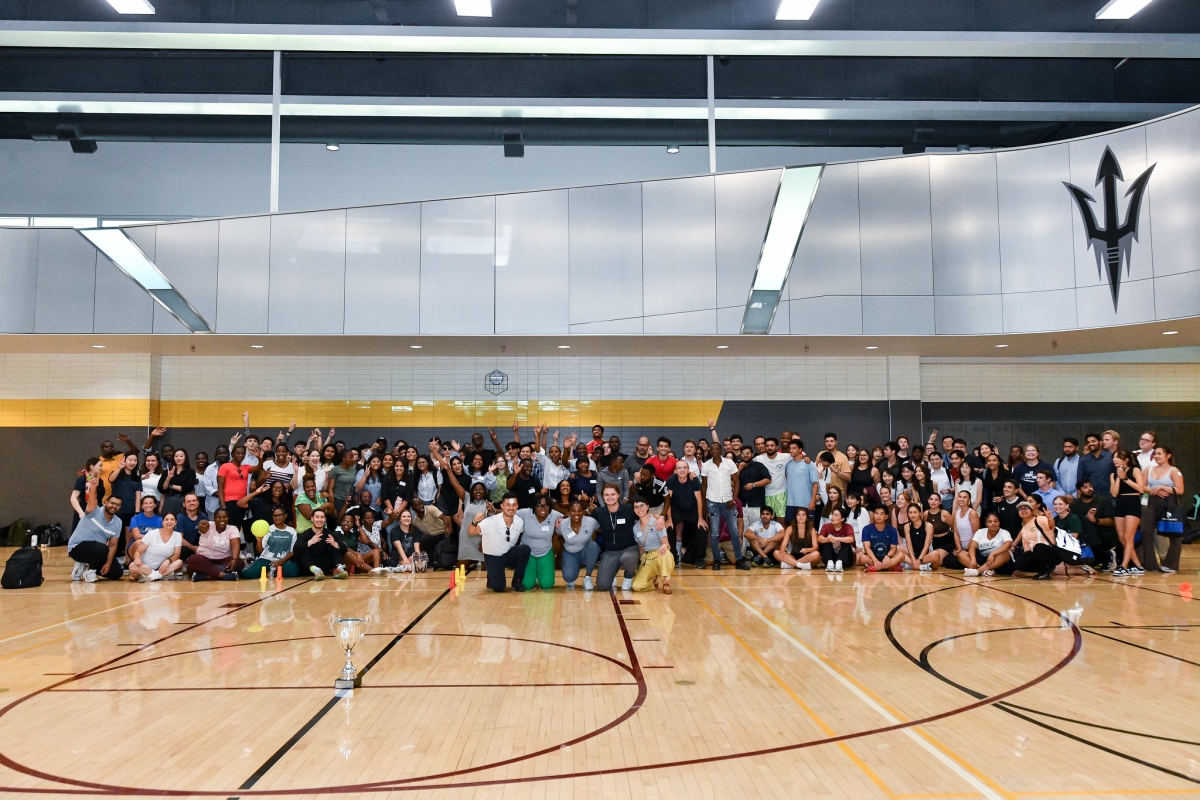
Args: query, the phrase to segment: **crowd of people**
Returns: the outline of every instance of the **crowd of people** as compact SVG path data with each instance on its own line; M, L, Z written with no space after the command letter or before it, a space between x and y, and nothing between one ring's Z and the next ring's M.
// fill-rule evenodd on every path
M518 423L503 446L493 428L459 441L346 443L316 429L301 441L292 428L261 440L251 432L247 413L244 430L208 452L189 453L162 441L167 429L156 428L140 447L123 434L102 444L80 473L69 501L76 515L68 545L75 580L231 580L271 576L345 579L351 572L381 573L482 566L494 591L550 590L560 576L567 588L611 590L621 574L621 590L671 592L670 577L680 565L705 568L893 571L959 570L965 576L1017 575L1039 579L1104 571L1121 578L1179 569L1184 481L1168 446L1147 430L1134 450L1124 449L1115 430L1064 440L1053 463L1032 443L1002 453L994 444L932 435L924 446L903 436L878 446L845 445L830 431L812 456L799 435L721 437L710 419L709 437L681 442L641 436L629 450L597 424L586 442L538 424L524 442ZM1161 534L1170 539L1160 564L1156 543Z

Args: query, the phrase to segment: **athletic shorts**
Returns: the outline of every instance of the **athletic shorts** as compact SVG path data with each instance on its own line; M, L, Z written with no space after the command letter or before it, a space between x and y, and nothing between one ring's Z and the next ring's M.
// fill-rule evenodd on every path
M807 507L787 506L784 508L786 508L784 520L785 524L789 524L795 521L799 510L803 509L807 511Z
M772 508L776 519L783 519L786 508L786 494L780 494L778 495L769 495L765 497L766 504Z

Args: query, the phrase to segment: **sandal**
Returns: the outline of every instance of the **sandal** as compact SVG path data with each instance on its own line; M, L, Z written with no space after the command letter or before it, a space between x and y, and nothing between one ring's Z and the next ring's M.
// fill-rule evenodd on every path
M668 579L664 581L661 587L662 592L667 595L671 595L673 593Z

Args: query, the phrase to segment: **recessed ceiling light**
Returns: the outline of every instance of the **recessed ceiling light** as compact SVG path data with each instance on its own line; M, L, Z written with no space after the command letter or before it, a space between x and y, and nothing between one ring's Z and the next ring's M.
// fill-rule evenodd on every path
M570 349L570 345L557 345L558 349Z
M727 345L719 345L718 344L717 349L727 349L730 347Z
M674 145L667 147L667 152L670 154L678 154L680 150L679 146Z
M456 11L459 16L482 17L492 17L492 12L490 0L454 0Z
M260 344L252 344L250 347L253 349L263 349L264 346Z
M1152 0L1111 0L1095 14L1095 19L1129 19L1149 4Z
M423 345L409 345L410 349L422 349Z
M875 350L879 349L878 346L866 346L867 351L868 350Z
M325 146L328 151L338 151L341 147L335 143L330 143Z
M103 349L107 346L98 344L94 344L93 346L92 344L92 348L97 349Z
M1164 330L1163 335L1174 335L1178 334L1178 331L1174 330L1169 330L1171 331L1165 331Z
M808 21L818 4L819 0L780 0L775 19L781 21Z
M998 344L994 346L997 348L1006 348L1010 345L1006 344Z
M155 13L154 7L146 0L108 0L109 5L113 7L119 14L135 14L150 15Z

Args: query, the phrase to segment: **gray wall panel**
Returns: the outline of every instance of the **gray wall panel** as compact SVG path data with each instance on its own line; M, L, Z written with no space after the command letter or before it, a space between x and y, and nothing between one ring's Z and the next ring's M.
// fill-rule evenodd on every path
M642 313L642 238L641 183L569 189L570 319L571 325L622 318L640 317Z
M792 299L830 295L859 295L863 289L860 268L859 213L859 164L828 165L823 173L795 257L789 278Z
M35 328L35 315L37 292L38 252L38 234L37 230L0 229L0 333L32 333Z
M856 296L834 296L794 299L790 301L790 333L798 335L862 335L863 328L862 297Z
M153 306L157 305L147 291L113 264L105 255L99 253L95 273L95 288L94 333L151 333L153 329Z
M647 334L665 334L712 335L716 333L716 309L703 310L662 315L649 316L643 317L643 332Z
M863 311L863 333L867 335L933 335L935 331L935 305L933 296L915 295L907 296L863 296L862 301Z
M420 304L422 334L494 334L495 280L495 197L482 197L422 203L422 254Z
M1118 202L1118 222L1123 223L1126 218L1129 198L1124 194L1147 166L1144 128L1134 128L1106 135L1087 138L1069 143L1071 182L1091 194L1097 201L1092 208L1099 224L1104 225L1104 205L1103 186L1095 185L1098 167L1106 146L1111 148L1119 163L1124 180L1116 183ZM1095 249L1088 250L1083 222L1075 205L1074 236L1075 287L1108 285L1107 275L1098 269ZM1133 242L1129 273L1123 269L1123 281L1149 278L1153 276L1153 258L1152 235L1148 202L1143 201L1139 215L1138 239Z
M569 278L568 191L556 191L500 195L496 197L496 284L495 317L496 333L529 334L566 334L569 328Z
M420 330L421 207L418 203L348 209L346 220L346 266L344 331L348 334L418 334Z
M220 220L219 226L216 330L221 333L265 333L268 329L268 295L270 280L271 217L266 216Z
M1190 271L1200 264L1200 225L1196 224L1197 211L1200 207L1200 113L1193 111L1168 118L1149 125L1145 128L1148 162L1156 165L1147 189L1148 212L1154 215L1153 243L1155 276L1161 276Z
M1077 212L1062 182L1070 179L1068 146L1062 144L997 153L999 215L1003 289L1005 293L1069 288L1074 286L1073 233Z
M995 154L990 153L934 156L929 157L934 282L936 295L995 294L1001 292L1001 286Z
M768 334L775 335L786 335L791 333L791 311L787 284L786 283L780 295L780 300Z
M643 321L641 317L633 318L574 324L570 326L569 333L574 334L643 334Z
M1156 318L1162 320L1174 319L1195 316L1200 305L1200 271L1186 272L1154 279Z
M97 250L75 230L45 229L39 232L37 290L35 321L35 333L92 333L95 302Z
M1118 309L1114 312L1110 290L1107 284L1078 288L1076 292L1077 324L1080 329L1154 321L1155 317L1154 286L1153 279L1148 277L1141 280L1124 280L1121 285Z
M1003 301L1004 332L1011 333L1035 332L1076 328L1076 301L1074 288L1039 292L1031 292L1005 295Z
M933 295L933 282L928 158L916 157L863 162L859 164L859 192L862 291L876 295Z
M157 226L154 262L176 289L213 329L217 314L217 287L220 223L216 221L201 221ZM158 333L182 333L188 330L167 311L156 303L155 308L154 331Z
M346 210L307 212L272 216L268 326L271 333L343 333L345 300ZM322 313L312 313L318 305Z
M937 334L960 335L1003 333L1002 299L1000 294L955 296L940 295L935 297L935 326Z
M715 181L712 175L692 178L642 183L642 252L643 312L646 316L712 309L716 306ZM715 332L715 314L714 321L711 332Z
M745 173L720 175L715 176L715 191L717 306L722 307L738 306L744 308L765 236L770 213L783 170L765 170ZM718 328L723 333L735 333L740 330L741 318L739 313L735 328L727 329L724 315L719 315Z

